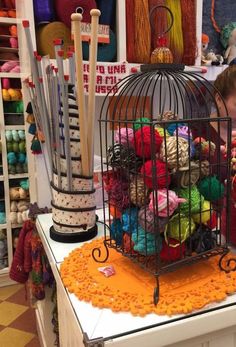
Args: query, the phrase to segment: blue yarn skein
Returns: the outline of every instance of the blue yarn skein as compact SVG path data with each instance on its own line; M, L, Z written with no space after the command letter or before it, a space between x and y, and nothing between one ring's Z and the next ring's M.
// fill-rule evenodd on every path
M160 252L162 248L162 239L160 235L159 234L147 233L143 228L139 226L138 228L138 232L132 234L132 240L134 243L134 250L143 255L150 255L155 254Z
M26 159L26 155L23 153L18 153L17 155L17 159L18 163L24 164Z
M8 164L13 165L17 163L17 158L15 153L14 152L10 152L7 154L7 158Z
M168 129L166 129L171 136L173 136L174 133L178 126L179 127L185 126L188 124L184 123L172 123L166 128Z
M98 44L98 50L97 61L101 61L108 62L114 61L114 60L116 56L116 37L114 33L110 30L109 32L110 36L110 43L108 44ZM84 60L88 60L89 58L89 45L87 42L83 42L82 47L83 45L83 58Z
M122 225L123 231L124 231L130 234L131 233L137 232L138 224L138 209L136 208L129 208L125 210L122 215Z
M115 241L117 245L121 245L122 243L123 235L122 224L120 219L114 219L110 227L110 232L111 238Z

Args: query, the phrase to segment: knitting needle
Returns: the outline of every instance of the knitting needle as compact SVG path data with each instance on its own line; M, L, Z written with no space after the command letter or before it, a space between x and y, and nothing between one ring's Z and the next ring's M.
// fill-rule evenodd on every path
M75 84L75 71L74 56L74 52L70 51L67 52L67 56L69 63L69 74L70 78L69 79L69 83L73 85Z
M82 175L88 176L90 172L89 167L88 153L87 138L86 116L85 109L85 101L83 79L83 68L82 51L81 28L82 15L79 13L73 13L71 16L72 23L74 30L75 59L76 71L76 81L77 93L76 95L77 99L77 103L79 111L80 136L81 155L81 159Z
M91 175L93 174L94 156L94 139L95 105L95 98L96 76L96 67L97 55L98 33L98 27L99 17L101 13L98 9L93 9L90 11L91 19L91 39L89 49L89 77L88 100L88 131L89 131L87 139L88 143L89 166L90 174Z
M72 165L71 161L70 142L70 135L69 120L69 116L68 97L68 84L69 76L65 74L64 79L65 81L64 88L63 107L63 115L64 127L65 131L64 132L66 147L66 155L67 171L67 176L68 190L72 192Z

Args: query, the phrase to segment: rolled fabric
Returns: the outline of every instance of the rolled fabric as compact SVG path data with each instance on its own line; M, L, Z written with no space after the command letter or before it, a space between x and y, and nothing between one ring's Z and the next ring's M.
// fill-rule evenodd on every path
M63 40L64 46L64 51L67 51L69 46L73 46L73 42L71 39L71 34L70 30L64 23L60 22L53 22L39 27L36 31L36 36L38 51L40 55L49 55L51 59L55 59L55 54L53 41L55 38L59 38Z
M98 61L110 62L115 60L116 56L116 37L112 30L109 30L110 39L110 43L108 44L103 44L99 43L98 45L98 49L97 60ZM83 45L83 58L84 60L88 60L89 58L89 45L87 42L83 42L82 47Z
M55 15L53 3L53 0L35 0L33 1L34 9L34 16L36 24L46 23L51 22L55 19Z
M85 22L91 22L91 18L90 13L91 10L97 8L96 1L94 0L69 0L71 1L65 0L57 0L55 3L55 8L58 19L62 22L69 28L71 27L71 14L76 12L81 13L83 17L82 21Z

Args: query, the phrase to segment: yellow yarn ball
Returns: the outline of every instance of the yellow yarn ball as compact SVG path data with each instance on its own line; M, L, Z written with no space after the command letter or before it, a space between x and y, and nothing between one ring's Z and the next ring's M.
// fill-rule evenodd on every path
M161 137L167 136L166 137L166 138L170 136L170 135L167 130L166 130L163 128L159 126L155 126L155 131L156 129Z
M195 223L199 224L201 223L205 224L210 220L211 216L211 212L210 202L206 200L205 199L202 205L202 209L200 213L194 214L192 215L192 219L193 219Z

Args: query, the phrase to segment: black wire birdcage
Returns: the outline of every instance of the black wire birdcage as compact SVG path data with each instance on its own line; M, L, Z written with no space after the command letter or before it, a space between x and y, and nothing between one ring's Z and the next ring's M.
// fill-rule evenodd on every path
M109 256L109 248L113 248L130 258L155 275L157 283L154 293L154 303L158 303L159 293L159 275L176 269L181 266L221 254L219 265L223 271L229 271L229 263L224 264L223 259L229 250L230 200L230 159L231 119L227 115L225 104L221 98L225 111L224 117L220 117L219 107L216 101L216 91L212 84L197 73L186 72L183 65L143 65L140 72L130 75L119 82L106 97L102 105L99 123L100 131L101 157L106 160L102 164L102 170L104 198L104 218L107 223L104 227L104 250L94 248L93 258L98 262L106 262ZM221 149L221 144L226 144L227 152L223 155Z

